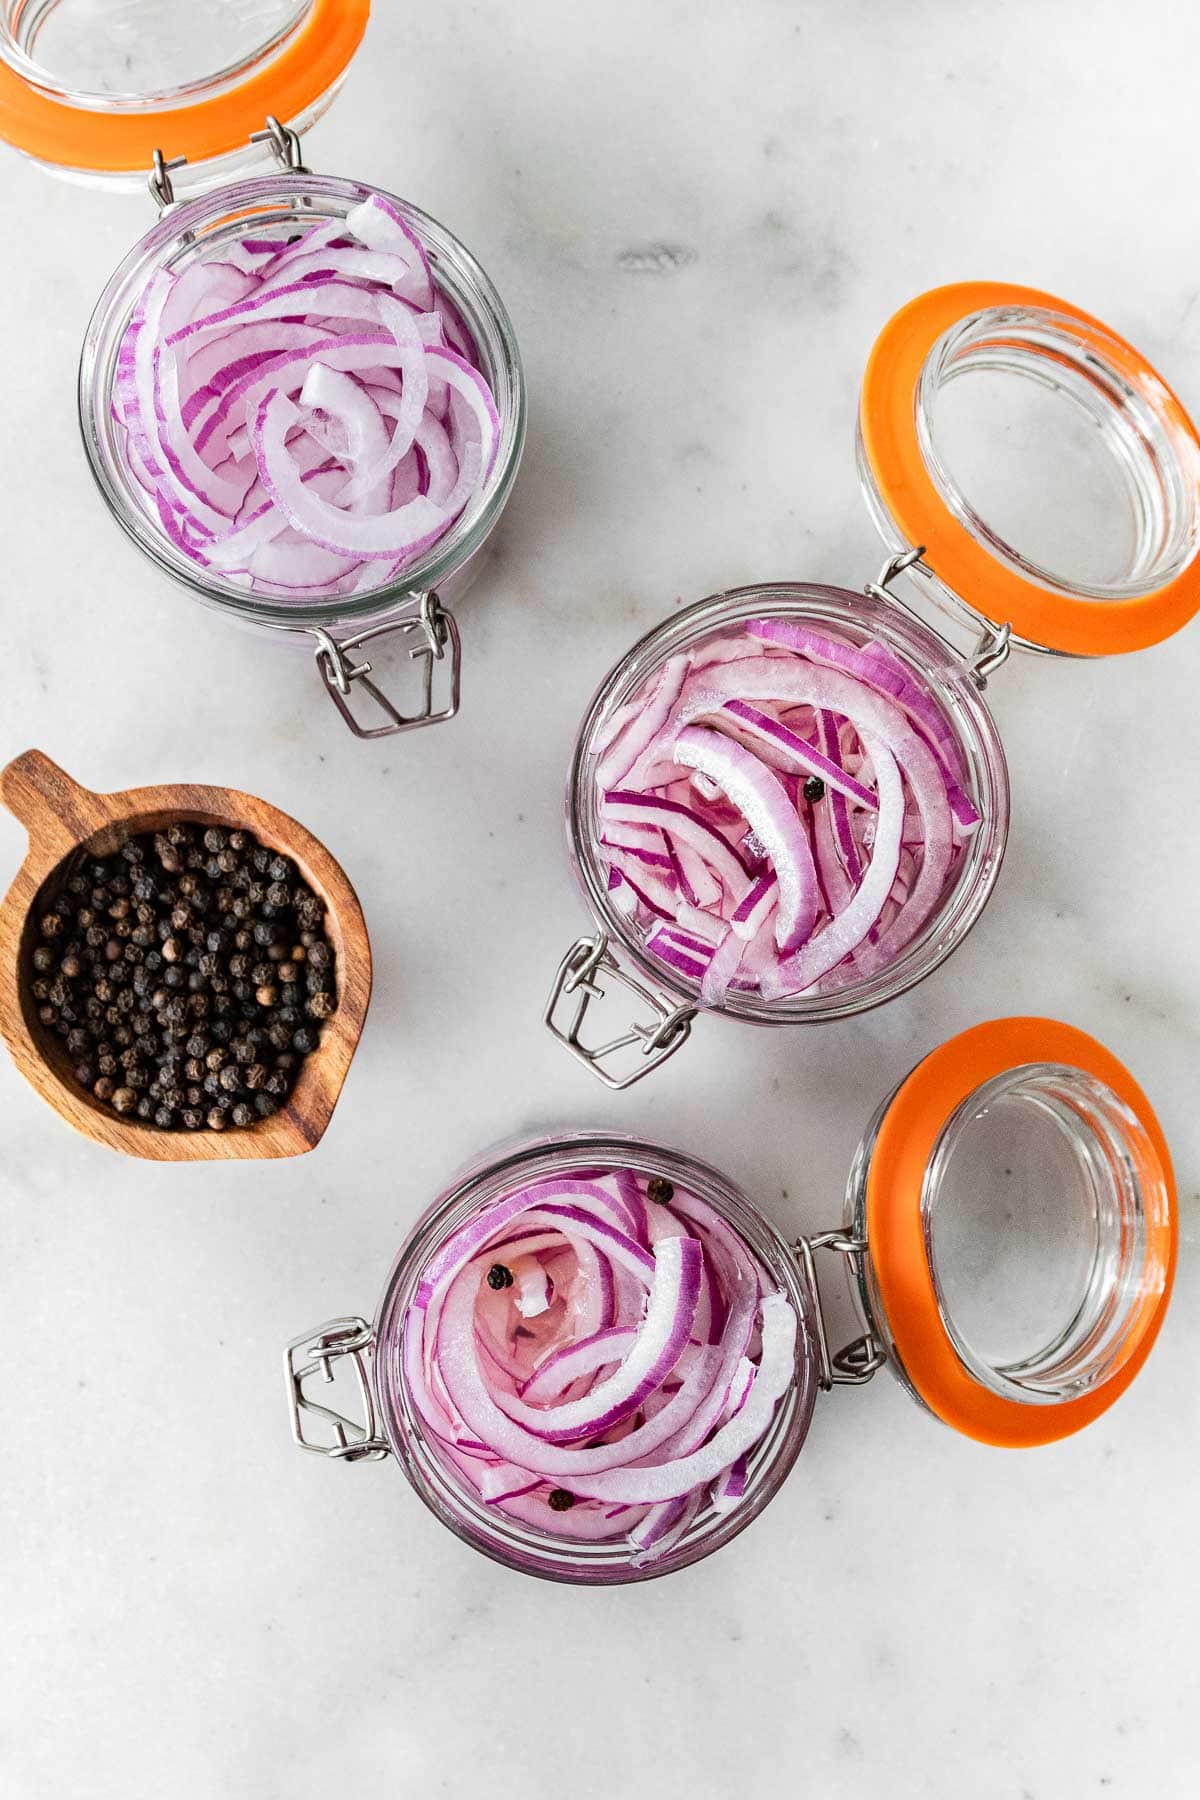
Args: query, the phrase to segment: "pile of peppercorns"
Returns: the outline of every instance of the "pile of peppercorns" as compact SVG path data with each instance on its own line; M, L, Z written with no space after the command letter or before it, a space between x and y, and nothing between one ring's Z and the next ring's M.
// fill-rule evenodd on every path
M318 1047L320 1023L336 1010L334 954L324 932L324 906L287 858L260 844L249 831L179 822L158 833L134 836L108 856L73 857L42 910L26 976L41 1024L62 1038L80 1084L117 1113L164 1129L217 1130L247 1126L274 1113L293 1087L304 1057Z

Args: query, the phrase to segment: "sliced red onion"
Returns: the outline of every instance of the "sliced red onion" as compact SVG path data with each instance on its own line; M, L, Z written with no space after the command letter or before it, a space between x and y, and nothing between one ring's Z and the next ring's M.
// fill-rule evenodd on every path
M395 206L373 195L344 220L322 220L294 241L252 235L207 256L200 254L179 273L156 273L139 298L117 356L112 401L114 429L123 440L133 480L148 512L180 552L235 582L280 598L365 592L391 581L443 536L486 487L499 452L501 425L476 349L457 309L437 290L425 249ZM332 456L331 468L313 482L307 446ZM269 426L287 419L281 443ZM304 398L299 419L284 409Z
M746 819L764 847L775 870L780 892L776 916L776 940L782 953L794 951L810 936L817 916L818 892L811 848L797 814L779 780L748 751L715 732L689 727L679 733L674 744L675 760L714 779Z
M729 890L737 893L739 898L749 884L749 871L736 850L719 831L688 806L660 796L616 790L604 795L604 817L618 823L653 824L690 844L721 879Z
M770 1003L871 979L904 951L940 906L958 874L965 840L979 824L978 806L964 788L966 763L947 707L886 645L839 640L800 619L764 620L730 628L672 657L646 679L642 694L613 708L595 765L600 854L619 874L617 906L651 951L697 992L700 1005L719 1006L729 992L756 992ZM638 824L658 828L670 867L664 869L657 841L616 838ZM677 926L702 942L680 940Z
M793 1379L796 1324L793 1309L739 1235L705 1202L674 1182L669 1205L648 1201L646 1175L622 1167L544 1179L492 1202L452 1233L427 1265L403 1327L402 1377L433 1448L485 1503L556 1538L625 1541L635 1568L663 1556L694 1527L737 1501L737 1466L762 1440ZM625 1323L603 1319L595 1304L603 1268ZM575 1501L567 1513L549 1501L557 1488ZM499 1263L512 1282L487 1279Z
M897 763L886 746L867 737L864 741L870 751L878 782L879 818L870 861L862 881L844 907L792 957L782 963L776 976L763 988L768 997L806 991L862 943L879 918L896 881L899 864L903 821L903 791Z

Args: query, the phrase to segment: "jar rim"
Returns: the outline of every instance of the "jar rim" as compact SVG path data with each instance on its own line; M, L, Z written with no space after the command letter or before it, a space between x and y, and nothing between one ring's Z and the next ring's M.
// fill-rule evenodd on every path
M1173 1280L1178 1234L1176 1196L1169 1152L1151 1104L1124 1066L1100 1043L1072 1026L1038 1017L989 1021L951 1038L918 1064L876 1116L851 1173L847 1216L866 1238L866 1279L858 1287L871 1327L881 1335L905 1386L934 1414L965 1435L997 1446L1024 1447L1056 1441L1083 1427L1112 1405L1142 1367L1161 1326ZM1128 1266L1129 1302L1106 1360L1062 1392L1026 1390L973 1357L949 1318L931 1243L929 1183L938 1177L937 1151L961 1112L1000 1077L1030 1074L1084 1076L1108 1092L1137 1125L1122 1147L1134 1173L1143 1220L1138 1252Z
M954 598L997 626L1008 622L1015 638L1034 647L1076 655L1099 655L1147 647L1178 631L1200 608L1200 436L1179 399L1135 347L1085 311L1039 290L998 282L962 282L931 290L908 302L887 322L872 348L863 378L858 417L859 463L871 513L891 548L919 545L938 579ZM1097 423L1129 416L1113 459L1144 512L1155 515L1126 583L1101 587L1061 577L1020 554L979 517L938 455L929 416L937 390L983 347L992 367L1004 366L1029 374L1037 360L1053 366L1056 381Z
M979 918L996 882L1007 843L1009 816L1007 764L996 724L980 691L934 632L899 603L886 606L877 596L814 583L778 582L747 585L705 597L649 629L609 671L590 701L574 743L567 777L567 851L593 916L650 984L685 1005L697 1005L700 989L649 952L612 901L597 846L595 786L591 773L592 743L607 714L634 693L669 654L688 643L763 613L814 618L843 630L856 620L908 659L939 700L973 777L982 818L958 873L934 913L903 952L881 972L828 993L768 1003L757 994L729 991L718 1005L704 1010L764 1025L819 1024L856 1016L903 994L934 972L963 940Z
M19 150L63 173L106 178L149 173L156 148L194 163L210 162L240 149L271 113L294 125L311 122L340 84L365 32L371 0L307 0L258 45L247 49L224 68L185 82L138 94L94 93L58 81L30 52L49 9L20 8L18 28L27 12L32 22L27 39L11 26L12 0L7 0L0 22L0 133Z
M78 413L85 450L98 490L117 522L148 559L207 606L259 626L300 634L316 626L377 622L412 604L414 596L437 588L470 561L489 536L508 501L519 467L527 429L526 387L515 330L494 283L470 251L439 221L404 199L347 177L273 172L208 190L175 206L141 237L114 271L96 303L81 353L78 381ZM450 298L463 303L491 377L501 418L501 443L487 485L434 547L392 582L363 594L285 603L212 576L173 546L132 492L130 476L111 435L111 393L117 354L138 294L171 245L226 220L234 230L253 218L255 231L264 229L264 213L274 204L278 218L302 200L325 200L329 217L360 203L375 193L389 200L422 240L435 273L446 282ZM306 204L305 216L320 216Z
M783 1234L725 1174L687 1152L632 1135L598 1128L557 1131L551 1136L517 1138L473 1160L451 1182L413 1227L393 1262L375 1318L374 1390L384 1436L415 1492L441 1522L472 1547L509 1568L551 1580L598 1586L658 1579L722 1547L755 1520L784 1483L806 1440L819 1387L813 1302L800 1264ZM798 1321L795 1380L753 1455L745 1496L729 1513L700 1518L659 1561L637 1568L625 1540L596 1541L556 1539L510 1521L471 1495L429 1447L408 1399L399 1352L407 1306L422 1272L440 1244L473 1213L530 1180L597 1167L636 1167L642 1174L668 1174L714 1207L746 1241L752 1253L784 1287Z

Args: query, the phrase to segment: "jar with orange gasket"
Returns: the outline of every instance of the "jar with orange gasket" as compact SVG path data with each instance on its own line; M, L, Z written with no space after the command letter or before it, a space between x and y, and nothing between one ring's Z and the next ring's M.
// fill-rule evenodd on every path
M869 357L858 416L858 464L870 511L890 550L882 575L862 592L790 581L737 588L691 605L645 636L604 678L578 731L567 787L568 852L596 925L563 956L545 1012L547 1026L608 1087L628 1087L680 1048L702 1009L760 1024L814 1024L853 1016L909 990L951 955L989 901L1008 839L1009 783L1003 744L983 691L1014 647L1055 656L1095 656L1147 647L1184 626L1200 604L1200 438L1178 399L1137 351L1081 310L1036 290L976 282L933 291L908 304L885 328ZM615 1030L604 1028L601 1001L622 989Z
M395 1259L375 1318L344 1316L294 1339L285 1358L290 1421L299 1447L337 1462L394 1460L438 1520L475 1549L523 1573L587 1586L645 1580L692 1564L736 1537L779 1491L807 1440L818 1391L866 1382L885 1362L923 1408L965 1436L996 1446L1027 1447L1061 1440L1099 1417L1126 1389L1149 1355L1169 1300L1177 1247L1176 1201L1168 1149L1147 1098L1117 1059L1087 1034L1050 1020L1014 1017L971 1028L925 1057L878 1110L852 1165L842 1226L789 1240L727 1177L686 1153L610 1132L566 1132L524 1142L476 1163L429 1206ZM819 1264L844 1264L858 1321L834 1330L835 1299L820 1287Z
M0 0L0 137L55 172L103 187L148 181L161 215L108 281L87 331L80 367L79 404L84 445L98 488L113 517L151 562L220 616L313 654L323 686L356 736L379 737L453 717L460 697L460 635L448 602L466 590L513 487L525 436L524 378L512 323L486 271L446 228L408 202L347 178L312 174L303 164L300 137L337 94L368 22L369 0L281 0L216 8L142 0L103 24L73 0L40 7ZM361 648L395 633L414 692L392 700Z

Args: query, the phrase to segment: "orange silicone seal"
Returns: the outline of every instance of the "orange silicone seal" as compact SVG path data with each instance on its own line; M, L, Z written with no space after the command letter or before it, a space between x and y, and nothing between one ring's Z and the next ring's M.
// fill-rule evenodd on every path
M1051 591L1001 563L950 510L934 483L921 450L916 421L916 394L925 362L943 334L976 313L997 307L1037 308L1064 317L1084 341L1092 340L1102 359L1145 396L1196 451L1189 481L1200 482L1200 437L1181 402L1138 351L1085 312L1040 290L999 283L975 282L945 286L923 294L902 308L884 327L869 357L861 393L860 428L866 458L882 501L906 544L924 546L924 559L942 581L974 609L996 624L1009 622L1018 638L1049 649L1087 656L1135 650L1159 642L1186 624L1200 607L1200 557L1159 589L1131 598L1104 600Z
M884 1116L871 1152L866 1198L868 1255L888 1328L909 1381L929 1408L948 1425L981 1442L1003 1447L1025 1447L1057 1441L1091 1422L1119 1398L1141 1368L1155 1340L1167 1306L1175 1269L1178 1227L1175 1189L1168 1148L1148 1100L1125 1068L1097 1041L1068 1025L1039 1018L1011 1018L984 1023L953 1038L927 1057L902 1084ZM1142 1300L1130 1321L1113 1371L1091 1391L1059 1404L1029 1404L995 1394L977 1381L961 1360L939 1312L920 1204L925 1174L941 1131L957 1107L985 1081L1028 1063L1055 1063L1081 1069L1107 1085L1135 1114L1149 1138L1155 1163L1145 1171L1148 1187L1163 1185L1167 1205L1147 1218L1146 1280Z
M286 123L297 118L342 76L363 37L371 0L313 0L308 17L275 57L232 89L192 104L139 113L94 111L60 101L28 83L6 63L0 61L0 137L37 160L63 168L102 173L149 171L157 147L169 158L183 155L193 163L243 148L252 132L262 128L269 113Z

